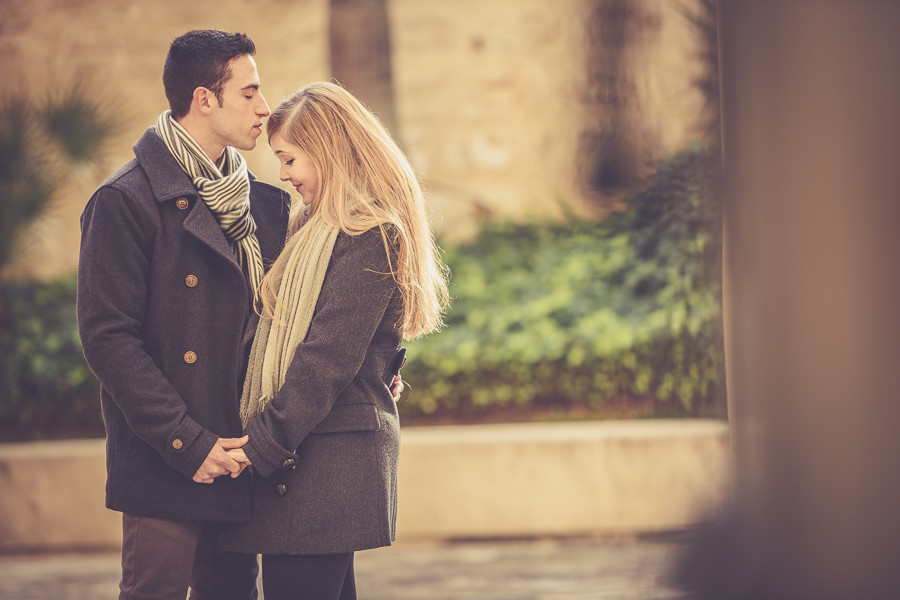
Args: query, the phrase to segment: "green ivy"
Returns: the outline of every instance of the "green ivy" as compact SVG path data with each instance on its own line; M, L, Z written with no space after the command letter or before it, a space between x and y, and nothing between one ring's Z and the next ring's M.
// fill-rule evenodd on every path
M5 324L0 333L0 354L3 358L0 364L0 435L5 439L22 439L45 436L102 434L103 429L99 405L99 385L84 361L75 318L75 277L71 276L57 281L47 282L8 283L2 287L2 302Z
M719 159L714 149L691 148L662 162L644 190L629 200L629 209L599 222L571 216L563 222L516 224L507 222L488 224L474 242L448 251L445 257L452 274L450 290L453 300L444 331L411 343L404 376L413 389L401 407L408 416L501 406L600 406L610 398L651 397L662 403L677 402L685 410L722 400L724 365L721 320L721 211L715 190Z

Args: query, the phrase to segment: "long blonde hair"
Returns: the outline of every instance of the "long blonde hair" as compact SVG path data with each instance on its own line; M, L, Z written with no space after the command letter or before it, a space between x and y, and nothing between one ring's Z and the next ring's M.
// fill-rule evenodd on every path
M436 330L442 325L441 317L448 304L447 270L440 259L426 212L421 186L407 159L379 120L347 91L332 82L317 82L305 86L280 103L267 120L267 133L270 140L276 134L302 149L310 158L317 171L319 182L318 190L311 202L311 213L350 235L358 235L376 226L380 228L392 274L402 294L403 314L400 330L405 339L413 339ZM260 284L260 297L265 314L272 316L286 257L284 251ZM288 237L296 233L305 221L297 201L289 225ZM391 246L396 250L396 261L391 260Z

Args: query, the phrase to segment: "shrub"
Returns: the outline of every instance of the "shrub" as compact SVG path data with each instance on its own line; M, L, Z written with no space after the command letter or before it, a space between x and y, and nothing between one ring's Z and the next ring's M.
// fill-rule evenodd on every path
M599 223L571 216L564 222L519 224L499 223L489 224L474 242L448 251L445 258L452 271L451 294L454 298L444 331L411 343L404 376L412 390L400 409L408 416L455 411L476 411L498 406L598 406L615 397L651 397L662 404L676 402L687 411L722 399L724 365L721 323L721 209L714 192L719 160L714 149L691 148L662 162L646 188L628 201L629 209Z
M46 211L59 191L64 188L66 178L76 170L92 164L99 155L106 141L117 128L117 123L111 110L81 83L70 87L60 86L40 101L27 94L7 92L0 97L0 209L0 268L11 262L20 234Z
M99 403L99 385L84 360L75 320L75 277L71 276L54 282L9 283L3 286L1 300L5 309L6 327L1 331L0 348L0 434L5 439L23 439L35 437L57 437L65 435L103 434Z

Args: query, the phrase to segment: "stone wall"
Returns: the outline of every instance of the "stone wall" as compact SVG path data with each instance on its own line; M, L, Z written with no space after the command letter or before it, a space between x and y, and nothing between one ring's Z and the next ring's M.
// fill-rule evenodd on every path
M732 474L726 422L697 420L641 420L428 427L403 427L399 462L397 540L435 542L450 539L483 539L636 534L682 530L707 520L729 498ZM31 551L64 551L117 548L121 545L120 514L104 509L104 443L103 439L0 444L0 554Z
M424 181L436 227L449 243L471 236L483 218L523 217L559 214L561 201L578 211L600 213L615 206L620 197L615 191L591 189L588 175L592 133L610 128L612 118L621 119L624 133L606 152L629 151L643 173L647 162L675 151L697 134L697 119L704 98L691 86L700 69L696 34L672 2L652 0L388 0L397 122L395 134ZM161 83L162 63L170 40L192 28L215 28L248 33L258 44L257 60L266 97L272 105L305 82L329 78L328 0L220 0L214 3L177 0L137 3L114 0L0 0L0 61L6 81L38 95L79 82L123 122L97 169L76 173L50 215L35 226L10 274L48 277L71 271L77 262L78 216L92 189L130 155L130 146L166 106ZM609 40L589 40L591 19L622 7L630 28L637 32L611 59L590 50L605 47ZM612 60L600 72L615 73L614 84L627 91L627 120L591 95L597 60ZM277 182L277 169L264 143L247 156L251 168L261 179ZM682 4L693 8L697 0L685 0Z

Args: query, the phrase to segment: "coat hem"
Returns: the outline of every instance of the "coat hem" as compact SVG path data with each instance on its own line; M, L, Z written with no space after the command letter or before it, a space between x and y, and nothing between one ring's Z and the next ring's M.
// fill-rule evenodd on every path
M226 524L242 524L250 521L250 508L237 508L233 511L221 512L205 510L200 505L194 505L197 510L181 511L173 511L169 505L149 505L142 503L137 503L130 499L125 499L115 496L107 496L106 508L113 511L132 515L177 521L208 521Z
M391 546L393 541L370 543L365 543L325 546L288 547L280 546L263 546L252 544L229 543L223 540L224 536L220 535L218 546L220 550L250 554L304 555L333 554L339 554L362 551Z

